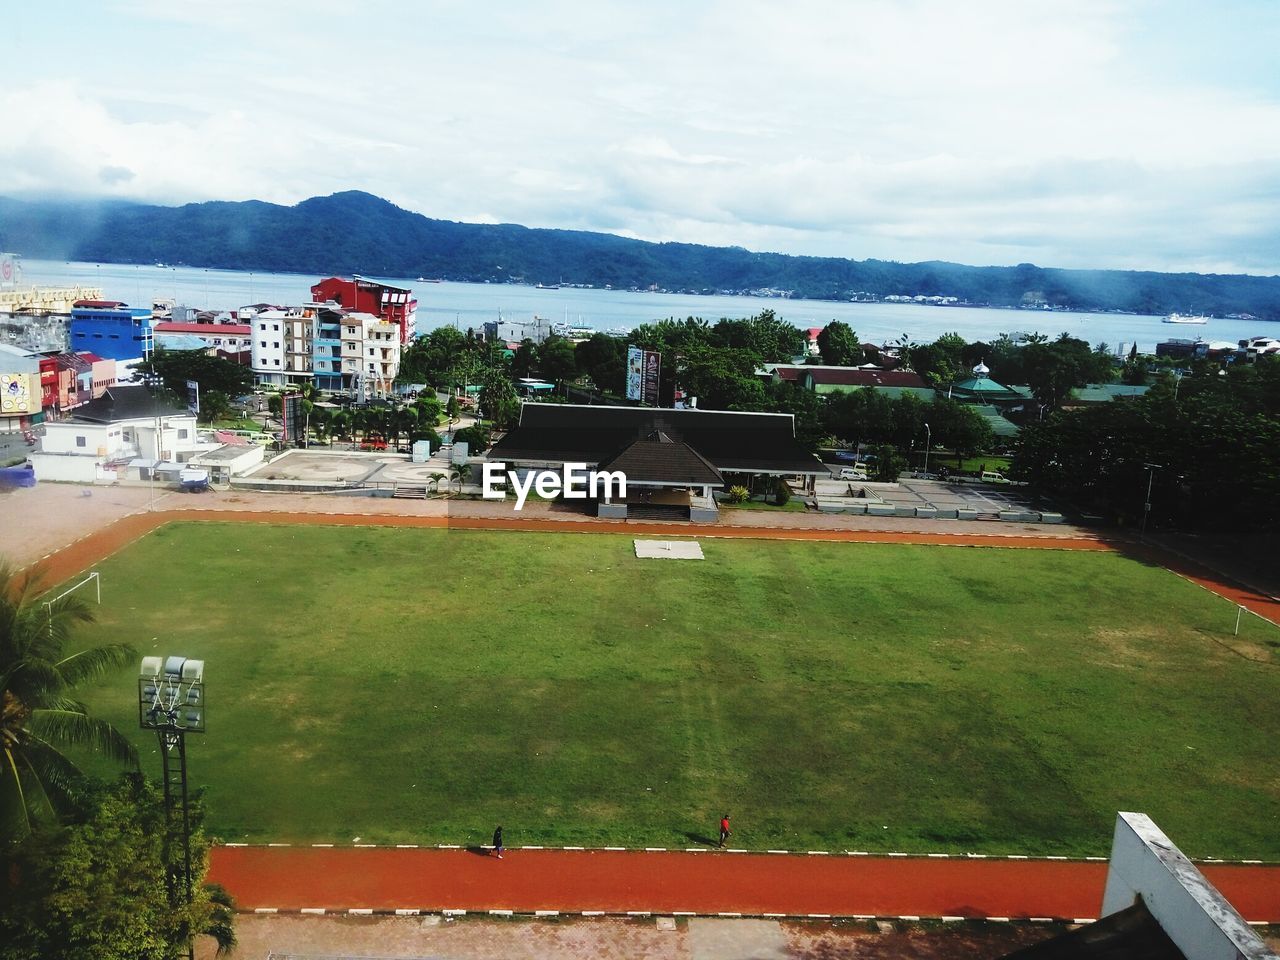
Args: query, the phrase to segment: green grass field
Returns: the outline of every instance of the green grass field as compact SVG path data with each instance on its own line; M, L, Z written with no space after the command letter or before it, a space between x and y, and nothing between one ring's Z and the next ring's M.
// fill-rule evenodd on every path
M704 540L705 562L637 560L627 536L189 523L167 525L100 565L104 605L84 640L129 639L145 654L179 652L207 660L208 735L190 740L192 779L207 786L212 831L225 840L479 843L501 821L511 844L692 845L730 811L741 847L1104 855L1117 809L1147 811L1192 856L1280 858L1280 785L1274 763L1280 732L1280 631L1250 616L1235 641L1233 605L1160 569L1109 554L998 549ZM127 729L136 727L133 674L127 670L88 697L95 709ZM158 777L154 739L138 733L147 770Z

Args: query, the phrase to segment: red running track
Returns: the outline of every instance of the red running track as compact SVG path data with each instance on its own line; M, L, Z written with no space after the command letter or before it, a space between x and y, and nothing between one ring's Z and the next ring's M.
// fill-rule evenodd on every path
M321 908L344 911L354 908L533 912L537 910L716 914L720 913L898 917L1097 918L1108 865L1100 862L1030 860L902 858L626 851L509 850L503 860L472 850L218 847L213 850L210 879L227 887L241 910ZM1201 865L1203 872L1247 920L1280 922L1280 866Z

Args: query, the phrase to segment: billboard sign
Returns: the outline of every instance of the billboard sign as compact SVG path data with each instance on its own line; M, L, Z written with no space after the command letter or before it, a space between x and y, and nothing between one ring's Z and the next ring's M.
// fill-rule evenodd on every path
M0 288L7 289L15 287L21 280L21 271L19 259L16 254L0 252Z
M661 363L661 354L653 351L644 351L644 373L642 399L645 404L654 407L659 406L659 390Z
M626 380L626 399L654 406L659 405L659 390L661 363L661 354L655 351L647 351L639 347L629 346L627 353Z
M300 445L303 440L304 418L302 408L302 395L298 393L290 393L282 396L282 428L281 439L282 443L296 443Z
M39 392L35 376L30 374L1 374L0 379L0 415L6 416L23 415L37 412L41 409Z
M186 384L188 396L188 402L187 407L188 411L198 416L200 411L199 394L199 381L187 380Z
M641 401L643 393L642 389L644 372L644 351L641 347L629 346L627 353L626 380L626 399L634 401Z

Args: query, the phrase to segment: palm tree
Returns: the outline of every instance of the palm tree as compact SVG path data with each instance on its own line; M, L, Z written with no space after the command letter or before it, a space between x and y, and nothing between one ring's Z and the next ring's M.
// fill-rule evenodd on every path
M61 747L90 748L110 758L137 767L136 749L120 732L104 720L93 718L73 696L75 689L137 659L135 649L124 643L106 644L68 655L63 652L75 624L91 622L94 616L85 601L73 596L53 601L47 609L39 599L39 578L24 575L0 560L0 793L0 837L18 840L31 831L34 819L65 813L73 807L83 775Z
M468 478L470 469L468 464L464 463L453 463L450 467L451 479L457 478L458 484L458 491L461 495L463 485Z

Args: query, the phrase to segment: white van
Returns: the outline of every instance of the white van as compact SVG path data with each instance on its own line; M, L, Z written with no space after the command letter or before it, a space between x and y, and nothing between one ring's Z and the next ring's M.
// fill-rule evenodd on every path
M866 481L868 477L865 465L858 464L853 466L843 467L839 470L838 479L843 480L851 480Z
M1011 481L1006 478L1000 473L992 471L983 471L980 476L980 481L985 483L1002 484L1009 484Z

